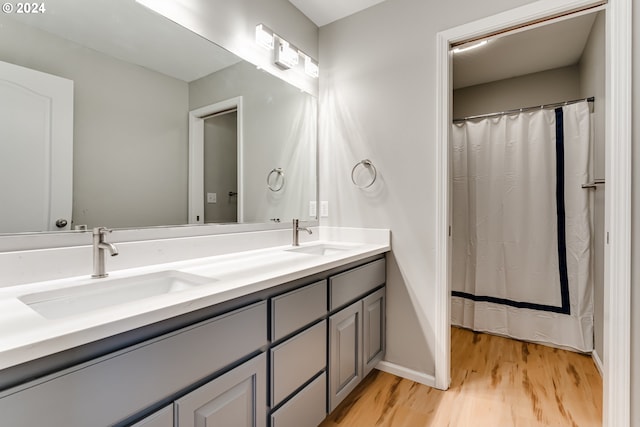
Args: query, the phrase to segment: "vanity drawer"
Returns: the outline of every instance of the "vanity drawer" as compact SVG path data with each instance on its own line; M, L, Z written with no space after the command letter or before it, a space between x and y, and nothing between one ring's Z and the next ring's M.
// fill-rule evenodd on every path
M385 283L386 279L385 259L380 259L359 267L331 277L329 278L330 294L330 311L345 305L359 298L379 286Z
M326 367L326 329L327 321L323 320L319 323L279 345L271 350L271 407L275 406L319 372Z
M271 415L271 427L316 427L323 421L326 416L326 372L324 372L298 393L289 401Z
M271 299L271 337L272 341L276 341L294 332L324 316L327 312L327 286L326 279L315 283L278 296Z
M173 404L168 406L147 417L141 421L131 426L132 427L173 427L174 423L174 409Z

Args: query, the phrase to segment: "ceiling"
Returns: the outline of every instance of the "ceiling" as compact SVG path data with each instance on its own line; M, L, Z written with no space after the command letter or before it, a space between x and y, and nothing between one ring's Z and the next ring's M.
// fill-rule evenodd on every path
M240 61L238 57L179 25L131 0L96 0L88 1L66 0L57 0L47 4L47 14L20 14L3 15L31 26L127 62L141 66L187 82L195 80Z
M79 2L75 0L56 0L48 9L46 14L36 15L5 15L59 36L129 62L158 71L170 76L189 82L237 62L239 59L232 54L131 0L93 0L89 2ZM454 55L453 64L454 89L465 87L576 64L580 59L596 15L594 13L493 39L483 47ZM324 25L379 3L385 0L288 0L319 26ZM160 44L158 34L162 35Z
M296 7L319 27L320 27L380 3L385 0L288 0Z
M505 36L489 40L487 44L479 48L453 54L453 71L454 89L466 87L514 77L577 64L581 57L597 13L589 14Z

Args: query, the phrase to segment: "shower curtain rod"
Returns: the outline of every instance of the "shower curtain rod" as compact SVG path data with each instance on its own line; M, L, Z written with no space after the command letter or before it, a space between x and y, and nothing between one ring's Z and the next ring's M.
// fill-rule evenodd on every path
M574 100L547 104L510 110L479 115L465 117L463 118L454 119L452 123L457 123L462 122L467 120L483 118L495 117L503 115L523 112L542 109L546 109L573 104L584 101L591 102L595 101L595 97L590 97Z

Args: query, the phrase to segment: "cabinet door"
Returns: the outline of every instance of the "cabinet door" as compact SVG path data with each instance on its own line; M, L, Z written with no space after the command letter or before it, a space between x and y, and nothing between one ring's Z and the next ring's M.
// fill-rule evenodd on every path
M133 425L130 427L173 427L174 423L174 418L173 405L170 405L156 412Z
M330 379L329 412L333 411L342 400L355 388L362 378L361 333L362 311L362 301L360 300L331 316L329 322L330 334L330 360L329 371Z
M231 427L265 427L266 423L266 355L263 353L254 358L188 394L175 402L177 427L214 427L218 426Z
M382 288L363 299L363 362L363 379L369 373L384 356L385 346L385 288Z

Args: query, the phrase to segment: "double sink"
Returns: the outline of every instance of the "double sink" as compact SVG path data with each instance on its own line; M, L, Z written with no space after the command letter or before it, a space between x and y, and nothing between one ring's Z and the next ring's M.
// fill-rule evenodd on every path
M92 280L82 285L27 294L17 297L20 301L45 318L54 320L135 301L143 300L152 297L180 292L215 283L218 279L198 275L175 270L167 270L152 273L122 278ZM329 256L341 254L355 247L322 243L284 249L285 252L314 256Z

